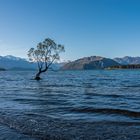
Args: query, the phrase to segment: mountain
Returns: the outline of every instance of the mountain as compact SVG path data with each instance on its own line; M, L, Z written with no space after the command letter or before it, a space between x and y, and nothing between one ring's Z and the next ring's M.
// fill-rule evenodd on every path
M31 70L36 68L36 65L33 63L31 63L25 59L22 58L9 55L5 56L0 56L0 67L1 67L8 70L16 70L18 69L23 70L21 69L26 70Z
M17 57L10 55L6 55L8 56L0 56L0 68L2 68L8 70L35 70L37 69L37 65L36 63L32 63L27 60L23 58ZM58 63L52 64L52 65L51 67L55 70L61 69L59 68L61 67L67 62L62 62L64 63Z
M98 56L93 56L89 57L85 57L74 61L61 61L61 63L56 63L52 65L52 68L55 70L60 70L58 69L67 70L76 70L97 69L101 69L110 67L115 66L125 65L140 64L140 57L134 57L126 56L122 58L117 58L111 59ZM25 59L19 57L11 56L13 55L8 55L6 56L0 56L0 69L3 70L36 70L37 68L37 67L36 63L32 63Z
M73 61L68 63L61 67L63 68L60 69L65 70L80 70L95 69L102 69L113 66L119 66L120 64L115 61L111 59L98 56L92 56L90 57L86 57Z
M134 57L126 56L122 58L114 58L115 61L123 65L137 64L140 64L140 57Z

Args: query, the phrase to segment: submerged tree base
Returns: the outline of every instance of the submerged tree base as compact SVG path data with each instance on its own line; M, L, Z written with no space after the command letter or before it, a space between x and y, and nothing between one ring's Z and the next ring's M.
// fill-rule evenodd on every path
M35 81L36 80L38 81L42 79L39 77L35 77Z

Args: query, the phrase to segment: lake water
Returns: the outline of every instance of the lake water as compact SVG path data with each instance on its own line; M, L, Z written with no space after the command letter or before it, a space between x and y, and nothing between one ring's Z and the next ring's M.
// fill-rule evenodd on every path
M23 139L26 140L75 140L104 140L133 140L131 139L139 140L140 138L140 70L96 70L92 71L69 71L49 72L41 76L44 78L40 81L32 80L33 76L36 73L32 71L10 71L0 72L0 139L13 140Z

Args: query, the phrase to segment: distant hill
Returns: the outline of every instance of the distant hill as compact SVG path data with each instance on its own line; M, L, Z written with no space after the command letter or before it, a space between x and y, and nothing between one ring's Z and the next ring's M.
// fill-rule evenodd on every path
M0 67L1 67L8 70L16 70L18 69L23 70L21 69L28 70L32 70L36 68L36 65L32 63L31 63L25 59L9 55L5 56L0 56Z
M93 69L102 69L113 66L119 66L120 64L115 61L111 59L98 56L92 56L90 57L86 57L70 62L64 65L61 69L64 70L86 70L90 69L88 70Z
M134 57L126 56L122 58L114 58L115 61L123 65L127 65L136 64L140 64L140 57Z
M90 57L86 57L73 61L63 61L60 63L56 63L52 65L52 68L55 70L60 70L58 69L67 70L78 70L95 69L102 69L115 66L126 65L140 64L140 57L134 57L126 56L122 58L116 58L112 59L99 56L92 56ZM0 70L35 70L37 69L37 65L36 63L32 63L27 60L22 58L9 55L5 56L0 56Z
M37 65L36 63L32 63L25 59L19 57L11 56L13 55L9 55L5 56L0 56L0 68L2 68L8 70L35 70L37 69ZM55 71L56 70L61 69L59 68L65 64L61 63L55 63L57 64L53 64L52 67Z

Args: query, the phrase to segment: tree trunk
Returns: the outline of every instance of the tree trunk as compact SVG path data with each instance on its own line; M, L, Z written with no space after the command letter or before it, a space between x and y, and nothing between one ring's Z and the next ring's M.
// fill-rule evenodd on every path
M37 81L41 80L40 75L42 73L47 71L48 69L48 67L47 67L43 70L38 70L40 71L36 74L35 79L35 80L39 80Z
M41 78L40 77L41 71L40 71L36 74L35 79L36 80L40 80Z

